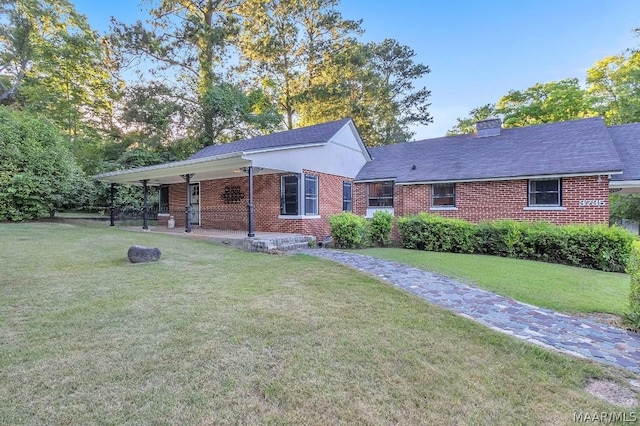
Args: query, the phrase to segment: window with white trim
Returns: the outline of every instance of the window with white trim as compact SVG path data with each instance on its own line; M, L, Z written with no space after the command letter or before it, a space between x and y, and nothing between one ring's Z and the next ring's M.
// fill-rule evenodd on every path
M352 186L352 182L348 181L343 181L343 211L347 212L351 212L353 209Z
M431 207L436 208L455 207L455 183L440 183L436 184L431 184Z
M318 215L318 177L313 175L305 175L305 199L304 214L309 215Z
M393 201L394 181L382 181L380 182L371 182L367 184L367 207L375 208L382 207L380 208L393 207Z
M556 178L552 179L543 179L529 180L528 185L528 207L560 207L562 202L562 187L560 178Z
M280 214L284 216L315 215L319 215L319 183L318 176L301 174L293 174L291 175L285 175L281 176L281 183Z
M287 175L285 176L281 176L281 215L299 215L299 175Z

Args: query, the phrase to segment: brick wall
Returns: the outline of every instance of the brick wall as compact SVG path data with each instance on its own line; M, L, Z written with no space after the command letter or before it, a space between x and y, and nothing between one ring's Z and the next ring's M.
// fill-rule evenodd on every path
M329 234L328 215L342 212L342 184L344 180L352 180L345 177L304 170L304 173L318 176L319 196L319 218L306 218L286 219L280 218L280 196L281 174L258 175L254 177L254 226L256 231L271 232L296 233L315 236L320 240ZM200 193L201 227L206 228L240 230L247 231L248 179L246 175L238 177L200 182ZM186 184L182 183L169 186L169 196L170 214L175 217L177 227L185 225ZM244 195L239 203L225 203L225 197L228 201L231 187L236 197Z
M608 176L567 177L562 179L562 206L566 210L527 210L527 180L518 180L456 183L456 210L431 210L431 185L397 185L394 194L394 210L396 217L418 213L423 211L448 217L464 219L476 223L485 220L510 219L521 221L547 221L560 225L572 223L607 224L609 220L609 209L608 205L609 189ZM354 193L358 193L358 201L354 200L354 212L363 216L366 211L366 184L354 184ZM605 200L606 206L579 206L580 200Z

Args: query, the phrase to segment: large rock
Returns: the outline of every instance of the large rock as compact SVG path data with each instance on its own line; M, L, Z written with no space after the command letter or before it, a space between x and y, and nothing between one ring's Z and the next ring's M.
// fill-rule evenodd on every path
M158 248L154 248L146 247L138 245L134 245L129 248L128 253L128 258L130 262L135 263L141 263L158 261L161 257L161 253Z

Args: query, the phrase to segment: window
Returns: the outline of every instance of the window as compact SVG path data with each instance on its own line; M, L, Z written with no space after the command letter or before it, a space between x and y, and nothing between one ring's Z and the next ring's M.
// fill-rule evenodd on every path
M281 215L299 215L299 180L297 175L281 176Z
M393 195L394 185L393 181L384 181L382 182L376 182L368 183L367 186L368 199L367 204L368 207L393 207Z
M313 175L287 175L281 177L281 215L293 216L306 215L319 215L319 192L318 177Z
M352 200L352 183L348 181L343 181L343 211L347 212L351 212L352 210L353 205Z
M169 213L169 186L167 185L161 185L160 187L159 200L159 213Z
M561 206L561 179L542 179L538 180L530 180L528 186L528 205L534 207L557 207Z
M311 175L305 175L305 205L304 214L309 215L318 215L318 177Z
M455 183L446 183L442 184L432 184L431 202L431 206L435 208L442 207L455 207Z

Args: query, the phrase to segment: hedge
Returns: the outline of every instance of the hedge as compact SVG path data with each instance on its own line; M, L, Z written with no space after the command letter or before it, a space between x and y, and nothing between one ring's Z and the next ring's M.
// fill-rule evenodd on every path
M329 217L329 221L333 242L336 247L349 249L362 247L368 244L367 227L366 219L362 217L349 212L345 212L339 214L333 215Z
M601 225L577 225L557 226L546 222L528 223L505 220L475 224L458 219L451 219L424 213L398 218L399 231L403 246L410 249L464 253L474 253L542 261L616 272L624 272L630 255L633 238L630 233L620 228Z

